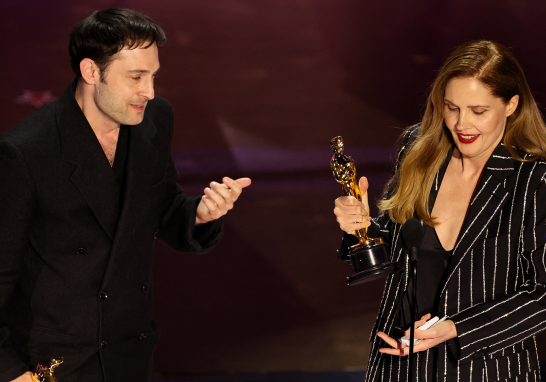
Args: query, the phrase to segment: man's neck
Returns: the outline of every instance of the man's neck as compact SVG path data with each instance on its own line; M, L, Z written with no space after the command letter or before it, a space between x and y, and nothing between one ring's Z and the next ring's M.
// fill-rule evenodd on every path
M78 78L77 85L75 91L75 99L95 134L99 140L104 137L115 135L117 137L121 125L105 117L103 113L98 109L94 99L94 86L85 82L82 78Z

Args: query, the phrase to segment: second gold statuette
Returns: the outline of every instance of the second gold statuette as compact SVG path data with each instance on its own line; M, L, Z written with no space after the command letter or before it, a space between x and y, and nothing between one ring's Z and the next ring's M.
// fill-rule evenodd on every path
M42 363L42 362L38 363L32 376L32 382L59 382L54 374L54 369L61 364L64 360L62 356L59 356L52 359L48 365L47 361Z

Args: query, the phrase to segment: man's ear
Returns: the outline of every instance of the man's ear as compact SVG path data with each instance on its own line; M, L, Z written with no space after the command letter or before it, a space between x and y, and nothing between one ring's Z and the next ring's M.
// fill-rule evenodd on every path
M84 58L80 63L80 70L83 79L86 83L91 84L97 84L100 80L100 71L98 67L94 61L88 58Z

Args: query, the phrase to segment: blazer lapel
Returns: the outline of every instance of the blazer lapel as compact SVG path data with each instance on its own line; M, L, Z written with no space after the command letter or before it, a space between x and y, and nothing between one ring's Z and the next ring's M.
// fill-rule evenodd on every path
M157 129L151 120L146 116L141 124L133 126L129 126L130 131L129 146L126 165L126 177L124 190L122 212L120 216L120 225L124 222L130 212L135 210L132 204L138 201L140 193L145 191L147 187L151 186L150 182L154 179L154 171L159 154L152 142L157 133Z
M441 184L446 171L453 154L454 147L451 147L445 160L437 174L433 185L429 195L429 203L428 207L429 211L429 215L431 213ZM418 218L417 214L413 217Z
M470 205L459 235L447 272L447 277L442 292L444 292L449 281L461 263L477 241L489 226L490 223L510 198L510 194L505 187L505 180L515 173L515 168L516 162L510 155L502 143L497 146L497 147L486 164L475 195Z
M89 206L98 222L109 237L113 239L119 215L119 203L118 192L112 170L96 136L76 101L74 95L74 81L64 94L56 113L57 123L61 144L62 160L77 166L70 176L70 180L79 191Z
M126 225L134 225L135 217L135 211L139 211L142 206L140 204L146 202L141 196L151 184L150 183L154 177L154 171L158 157L158 151L152 143L157 131L155 126L146 116L141 124L133 126L129 126L129 145L125 173L125 183L122 209L117 226L116 235L113 244L112 251L103 278L103 286L110 280L118 262L127 257L120 257L115 254L123 253L127 237L126 233L135 231L134 229L126 230Z

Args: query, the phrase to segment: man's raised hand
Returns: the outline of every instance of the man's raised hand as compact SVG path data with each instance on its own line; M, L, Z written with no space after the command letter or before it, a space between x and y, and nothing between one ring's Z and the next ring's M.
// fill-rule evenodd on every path
M222 184L213 181L210 183L210 187L204 188L204 194L197 208L196 215L196 225L204 224L217 219L227 214L228 211L233 208L235 202L240 195L243 189L251 184L251 179L247 178L241 178L234 180L228 177L224 177Z

